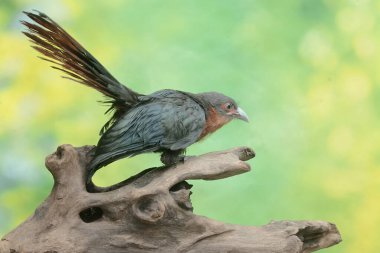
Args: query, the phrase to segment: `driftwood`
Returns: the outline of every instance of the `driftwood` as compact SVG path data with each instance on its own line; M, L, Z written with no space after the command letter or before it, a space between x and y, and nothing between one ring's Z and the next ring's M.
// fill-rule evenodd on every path
M190 198L190 185L184 180L193 179L215 180L250 171L250 167L245 161L254 157L254 153L251 149L243 147L189 158L184 162L172 167L146 170L137 175L114 186L104 188L96 187L96 193L87 193L85 185L85 168L91 157L92 146L75 148L70 145L61 145L55 153L46 157L46 165L54 178L54 185L50 195L36 210L34 214L0 241L0 253L35 252L42 253L87 252L112 253L131 252L230 252L283 253L310 252L339 243L341 239L335 224L319 221L276 221L261 227L231 225L193 214Z

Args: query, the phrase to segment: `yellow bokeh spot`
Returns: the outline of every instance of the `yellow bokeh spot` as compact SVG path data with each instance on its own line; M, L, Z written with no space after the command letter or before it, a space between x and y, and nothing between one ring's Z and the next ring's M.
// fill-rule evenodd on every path
M331 43L328 38L328 35L318 30L309 30L305 35L301 43L299 48L299 52L303 58L312 64L316 66L324 68L328 67L332 67L336 65L337 61L337 57L332 49Z
M353 46L357 56L362 59L368 59L372 57L374 57L374 55L376 51L376 46L374 38L371 35L367 34L365 35L361 35L354 38L353 42Z
M339 11L336 17L336 22L339 28L343 31L350 34L358 33L362 33L364 31L369 31L373 30L375 24L375 20L373 16L369 13L367 11L363 11L363 9L354 7L348 7Z
M341 83L340 83L343 94L347 98L350 103L355 102L366 99L368 96L371 90L371 83L366 73L358 69L347 69L342 71L342 78Z
M333 129L331 133L328 138L327 145L330 151L335 154L341 156L347 156L354 147L354 138L352 130L347 126L341 126Z

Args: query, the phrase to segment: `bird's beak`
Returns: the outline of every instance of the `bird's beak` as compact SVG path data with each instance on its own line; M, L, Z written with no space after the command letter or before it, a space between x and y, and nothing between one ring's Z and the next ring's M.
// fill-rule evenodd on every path
M249 122L248 115L239 107L238 107L236 112L237 112L235 116L237 118L242 120L246 122Z

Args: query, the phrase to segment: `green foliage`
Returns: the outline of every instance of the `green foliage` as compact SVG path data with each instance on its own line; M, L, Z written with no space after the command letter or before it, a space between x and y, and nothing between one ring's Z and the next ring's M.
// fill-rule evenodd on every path
M300 0L280 1L248 0L224 1L218 0L196 1L156 0L105 1L47 0L1 0L0 6L0 234L4 234L31 214L37 205L51 191L52 179L44 167L43 158L60 144L70 143L76 146L97 143L99 130L108 117L102 114L106 109L95 102L103 98L96 92L59 77L60 73L49 68L47 63L36 58L37 53L30 48L18 20L23 19L22 10L38 9L48 14L65 28L106 66L118 79L139 92L150 93L159 89L169 88L194 92L219 91L235 98L251 119L251 123L233 122L206 140L189 148L188 153L192 155L243 145L251 146L257 151L257 157L250 162L253 168L251 173L213 182L194 182L192 199L197 213L230 223L257 225L264 224L273 219L320 219L336 223L342 232L344 243L323 252L378 252L380 228L380 176L379 167L380 135L379 131L380 95L379 76L380 55L377 46L380 42L380 33L376 26L379 21L380 2L366 0L352 1L330 0L305 1ZM158 154L150 154L120 161L99 172L95 181L104 185L119 181L145 168L159 164ZM367 238L362 239L363 230Z

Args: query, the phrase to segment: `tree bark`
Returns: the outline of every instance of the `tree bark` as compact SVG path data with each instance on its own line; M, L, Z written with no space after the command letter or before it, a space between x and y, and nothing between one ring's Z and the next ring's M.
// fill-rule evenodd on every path
M95 252L129 253L152 252L226 252L287 253L310 252L337 244L342 240L335 224L321 221L276 221L262 227L231 225L193 214L193 208L190 199L190 186L185 180L194 179L214 180L228 177L249 171L250 167L245 161L253 158L255 154L251 149L244 147L189 158L184 162L171 167L150 168L118 184L108 187L95 187L95 193L87 193L85 184L86 166L91 159L93 145L75 148L70 145L61 145L56 152L46 157L46 166L54 177L54 186L49 196L36 210L34 214L12 231L0 240L0 253L34 252L38 253Z

